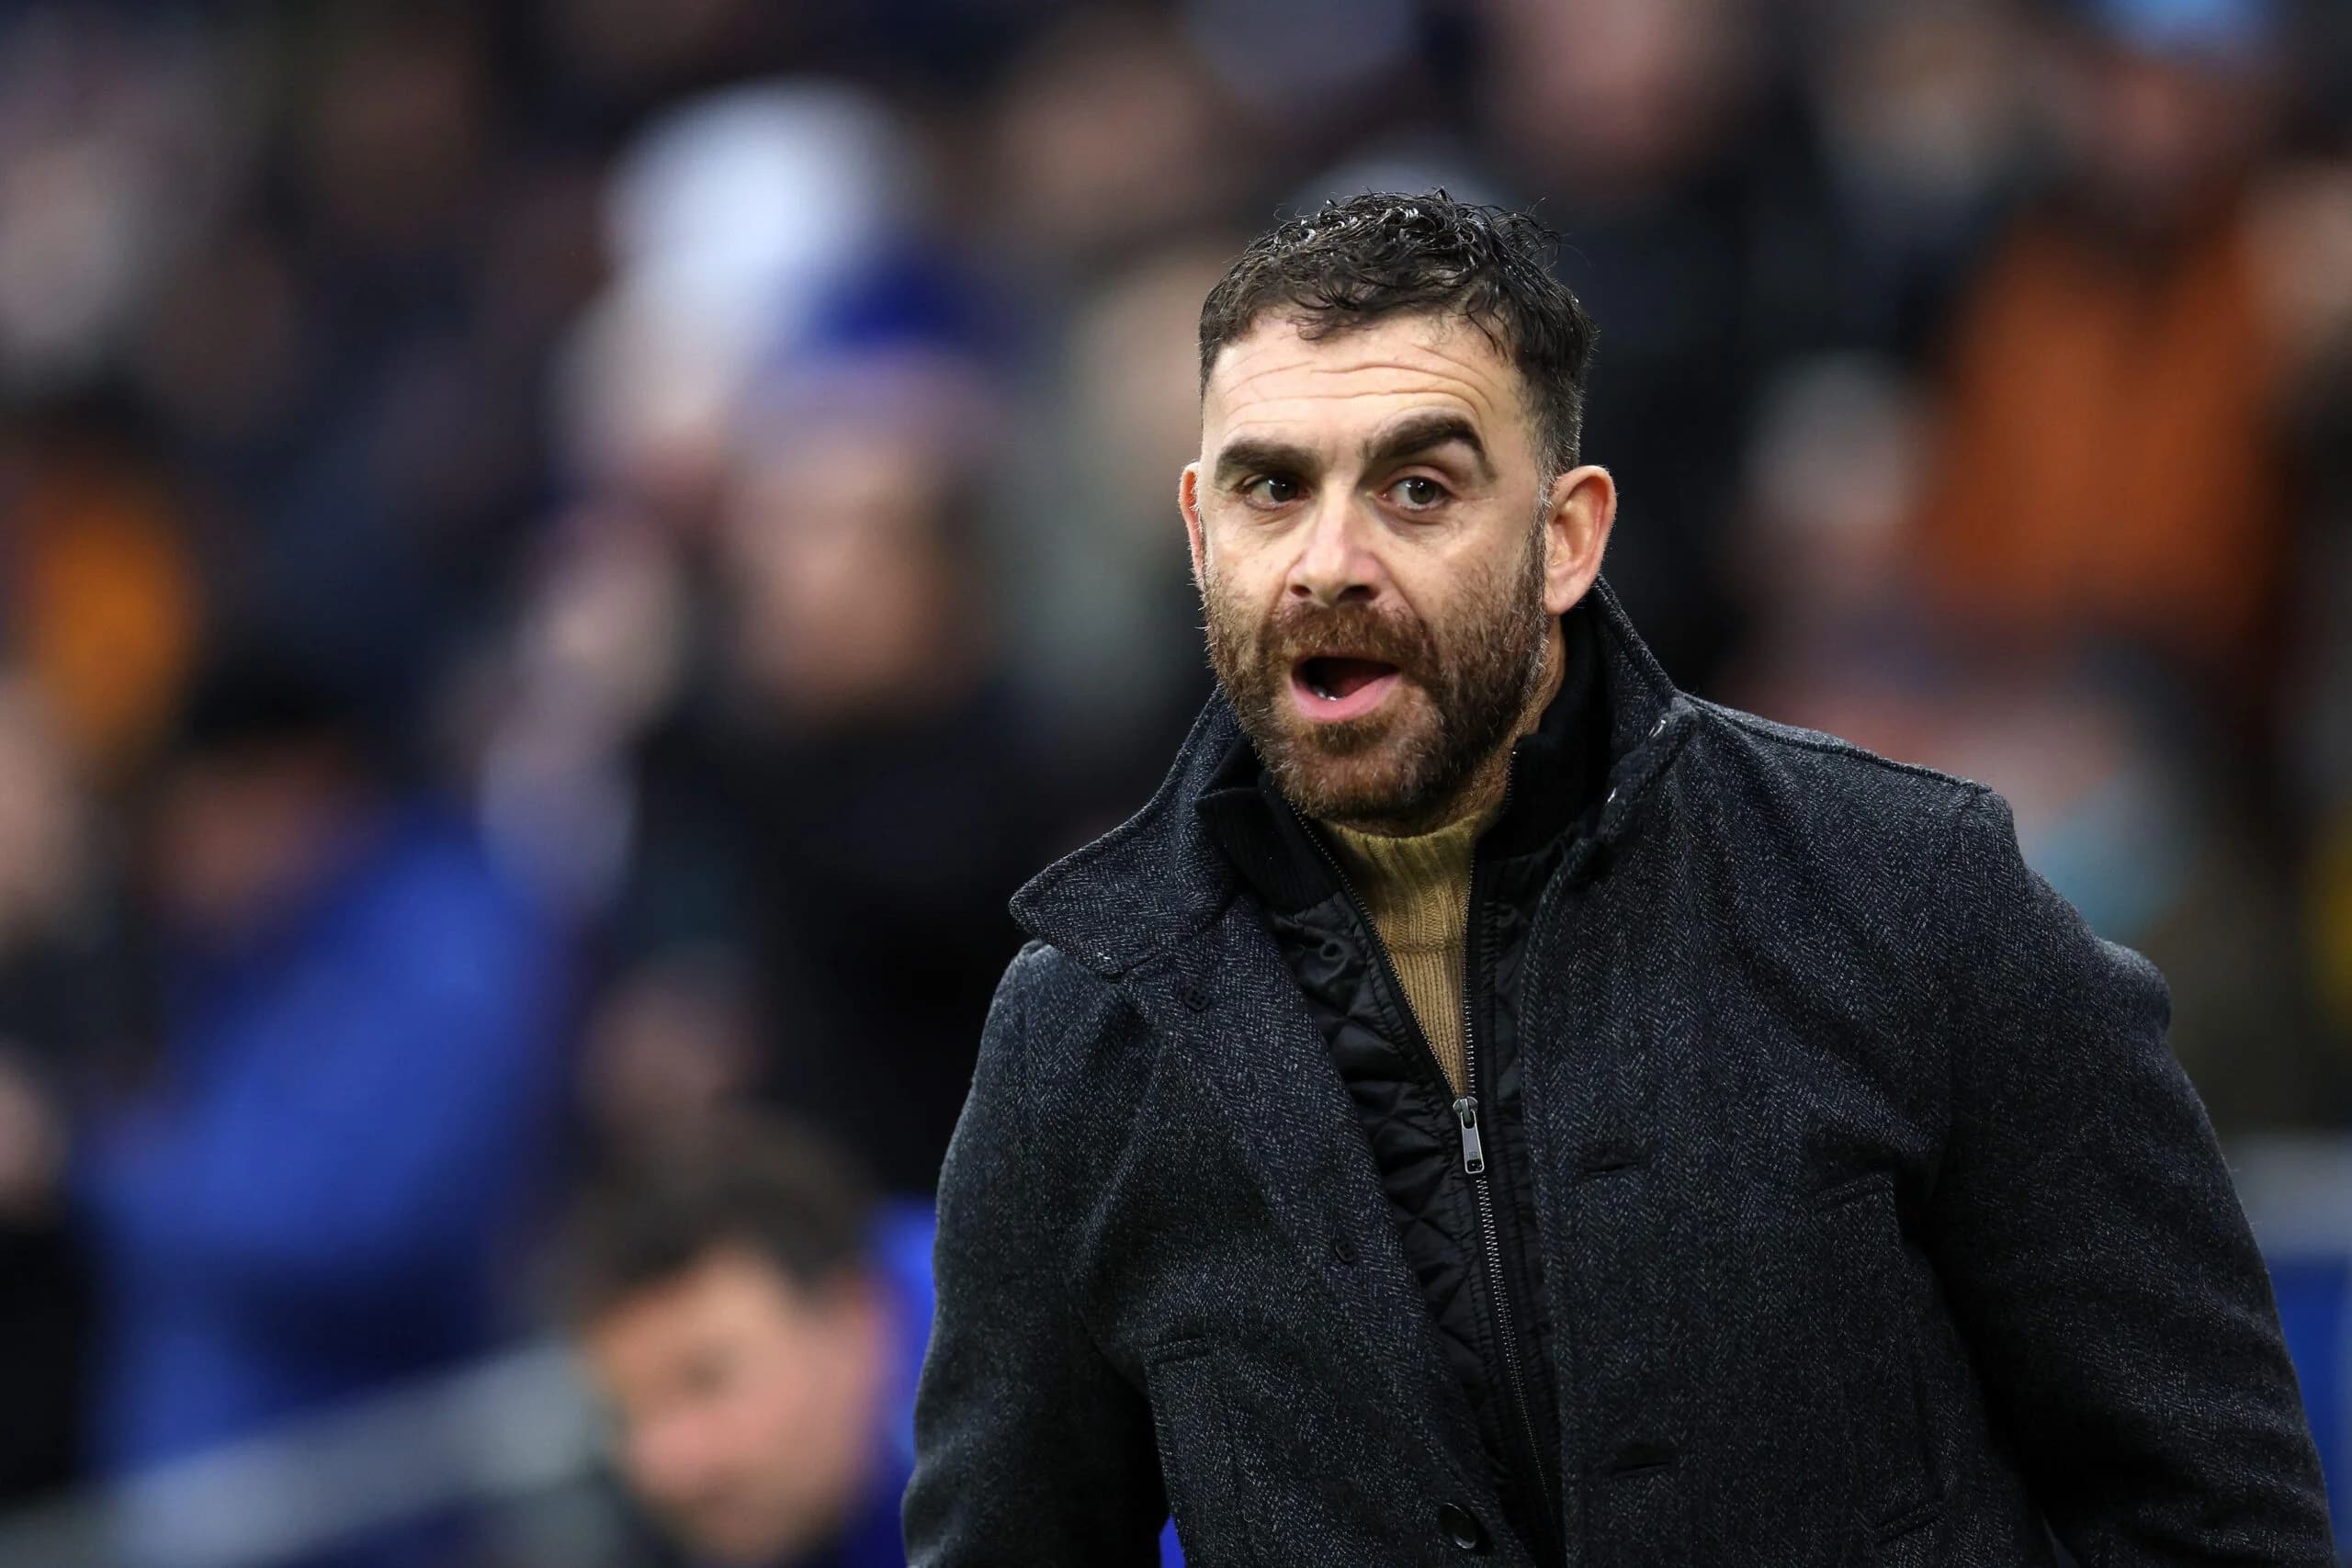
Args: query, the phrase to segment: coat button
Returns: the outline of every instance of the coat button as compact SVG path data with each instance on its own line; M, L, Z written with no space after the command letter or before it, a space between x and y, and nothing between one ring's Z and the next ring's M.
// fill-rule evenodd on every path
M1441 1529L1448 1540L1458 1549L1471 1552L1484 1551L1486 1545L1485 1533L1476 1516L1459 1505L1451 1502L1441 1505L1437 1513Z
M1358 1253L1351 1242L1342 1235L1333 1235L1329 1243L1330 1255L1342 1265L1352 1265L1357 1261Z

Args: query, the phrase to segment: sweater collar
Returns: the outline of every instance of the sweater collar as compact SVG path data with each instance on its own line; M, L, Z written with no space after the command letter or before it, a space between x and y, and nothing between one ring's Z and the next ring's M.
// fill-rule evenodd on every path
M1136 818L1044 871L1014 897L1012 911L1023 929L1100 974L1114 976L1150 963L1209 926L1245 883L1273 908L1299 908L1329 895L1329 870L1251 749L1227 703L1218 694L1203 709L1163 784ZM1488 853L1517 854L1541 848L1580 823L1602 843L1623 832L1686 732L1692 704L1667 678L1603 580L1564 619L1569 657L1561 685L1537 729L1518 742L1509 808L1488 835Z
M1360 874L1360 881L1406 886L1457 880L1467 874L1477 842L1494 823L1499 804L1423 834L1400 837L1366 833L1326 821L1322 823L1323 832L1341 859Z

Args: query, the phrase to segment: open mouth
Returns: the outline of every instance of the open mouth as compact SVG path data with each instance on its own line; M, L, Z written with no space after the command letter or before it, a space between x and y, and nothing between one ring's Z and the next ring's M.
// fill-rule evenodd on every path
M1398 666L1385 661L1344 655L1325 655L1303 660L1294 666L1292 686L1301 710L1311 719L1331 722L1360 716L1378 707L1400 679Z

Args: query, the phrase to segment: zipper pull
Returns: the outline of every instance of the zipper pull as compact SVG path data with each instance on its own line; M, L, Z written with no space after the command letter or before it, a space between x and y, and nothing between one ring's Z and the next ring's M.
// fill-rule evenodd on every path
M1486 1168L1481 1134L1477 1122L1477 1101L1475 1096L1464 1096L1454 1100L1453 1106L1461 1124L1464 1172L1474 1176L1483 1173Z

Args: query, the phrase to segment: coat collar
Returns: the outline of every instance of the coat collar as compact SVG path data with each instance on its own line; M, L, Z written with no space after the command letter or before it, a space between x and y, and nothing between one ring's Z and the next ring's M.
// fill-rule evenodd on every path
M1046 869L1015 895L1011 909L1023 929L1104 976L1123 976L1203 932L1215 921L1238 889L1236 872L1198 815L1199 802L1216 788L1233 785L1248 743L1231 709L1220 694L1204 707L1162 784L1140 812L1113 831ZM1599 580L1573 615L1589 611L1595 618L1606 724L1609 785L1592 831L1595 841L1608 843L1623 833L1660 769L1680 743L1692 711L1691 701L1678 692L1635 631L1606 581Z

